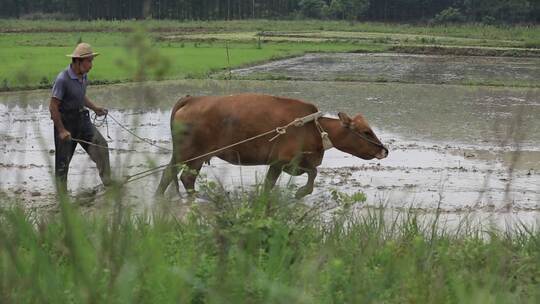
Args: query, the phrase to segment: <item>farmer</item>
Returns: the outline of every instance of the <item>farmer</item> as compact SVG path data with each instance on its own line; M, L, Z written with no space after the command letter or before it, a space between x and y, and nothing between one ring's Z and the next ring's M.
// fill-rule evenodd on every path
M67 193L67 177L70 162L78 143L82 146L97 166L101 180L106 187L111 184L111 176L107 142L91 122L87 108L91 109L99 116L106 115L108 110L91 102L86 95L87 79L87 73L92 69L92 61L100 53L94 53L90 45L86 43L80 43L68 57L72 58L71 64L66 69L59 73L54 83L49 108L54 125L55 157L55 175L56 189L58 193Z

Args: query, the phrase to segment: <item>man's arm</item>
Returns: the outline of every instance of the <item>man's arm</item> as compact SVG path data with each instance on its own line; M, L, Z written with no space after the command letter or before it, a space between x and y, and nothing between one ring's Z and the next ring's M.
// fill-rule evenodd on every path
M99 117L108 113L107 109L106 109L102 107L98 106L91 101L89 99L86 95L84 98L85 106L89 108L95 112Z
M53 120L55 128L56 128L59 134L60 139L63 140L67 140L71 139L71 135L69 131L65 128L61 119L61 115L59 110L60 102L61 101L54 97L52 97L50 101L49 109L50 111L52 121Z

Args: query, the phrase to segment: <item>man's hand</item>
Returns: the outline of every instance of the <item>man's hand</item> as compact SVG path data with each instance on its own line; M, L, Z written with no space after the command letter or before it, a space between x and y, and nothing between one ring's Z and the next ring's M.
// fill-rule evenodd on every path
M95 112L97 116L102 116L108 114L108 110L106 108L100 107L96 107L94 111Z
M68 130L64 129L64 130L59 132L59 136L61 141L70 141L71 139L71 134Z

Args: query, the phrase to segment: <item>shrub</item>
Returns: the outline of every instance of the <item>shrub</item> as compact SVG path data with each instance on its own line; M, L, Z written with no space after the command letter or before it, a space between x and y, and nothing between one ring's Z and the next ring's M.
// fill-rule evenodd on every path
M439 13L433 18L432 23L437 24L459 23L465 21L465 17L460 11L460 10L452 7L448 7L450 8L445 9Z

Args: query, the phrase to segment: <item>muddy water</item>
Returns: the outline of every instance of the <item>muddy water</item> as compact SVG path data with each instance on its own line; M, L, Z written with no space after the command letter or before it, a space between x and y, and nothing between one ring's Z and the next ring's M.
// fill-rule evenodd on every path
M540 89L531 89L437 85L375 84L303 81L197 81L193 80L130 85L90 87L88 93L94 101L108 106L112 116L139 135L165 148L170 148L169 112L176 99L184 94L201 95L252 92L268 93L310 100L331 116L338 111L350 113L362 112L368 119L377 134L389 146L390 156L385 160L364 161L333 149L327 151L317 179L315 192L305 200L327 199L330 188L349 193L364 191L368 196L368 205L377 206L381 204L394 209L413 207L431 212L439 205L442 210L453 214L472 210L490 214L508 210L521 219L536 221L540 205ZM53 208L54 204L51 177L54 163L52 128L47 106L48 91L0 94L0 190L6 194L24 197L29 208ZM111 162L116 176L133 174L169 160L169 152L139 141L109 119L109 146L118 150L111 151ZM215 159L201 171L207 179L220 181L229 189L240 187L248 188L264 178L265 166L239 167ZM73 193L81 193L99 184L96 169L82 149L78 148L70 169L69 187ZM149 206L159 178L157 174L128 185L128 194L138 206ZM284 173L280 183L301 186L306 180L304 176L292 178ZM106 136L107 128L101 125L100 130Z
M277 61L266 64L233 71L234 75L241 77L256 77L261 75L275 77L288 77L293 79L312 80L341 80L394 81L410 83L435 83L456 84L481 83L510 85L514 84L540 86L540 58L485 57L465 56L418 55L386 53L366 54L339 53L337 54L308 54L304 56L290 59Z

